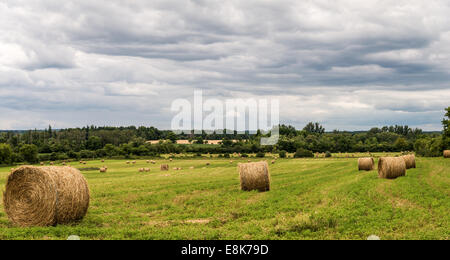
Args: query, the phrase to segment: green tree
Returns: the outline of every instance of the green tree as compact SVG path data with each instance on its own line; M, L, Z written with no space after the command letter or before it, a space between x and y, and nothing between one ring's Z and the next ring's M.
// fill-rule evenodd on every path
M442 145L444 150L450 149L450 107L446 108L446 115L445 113L446 118L444 118L442 122L443 126L444 130L443 128Z
M403 151L408 150L409 145L408 144L407 140L405 138L401 137L399 138L395 141L394 145L398 152L399 151Z
M177 140L177 136L172 131L168 133L167 138L169 140L173 143L175 144Z
M25 144L24 146L23 144L19 151L24 160L29 163L34 163L38 162L38 149L36 145L32 144Z
M326 131L325 130L322 125L319 124L321 123L314 123L310 122L305 126L303 130L309 133L313 133L322 134Z
M9 144L0 144L0 164L11 164L12 162L12 154L13 152Z

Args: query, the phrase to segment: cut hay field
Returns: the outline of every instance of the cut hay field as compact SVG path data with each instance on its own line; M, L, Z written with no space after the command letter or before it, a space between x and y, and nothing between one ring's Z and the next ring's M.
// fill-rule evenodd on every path
M44 228L16 228L11 225L3 209L3 196L0 203L0 239L65 239L70 235L77 235L84 239L201 239L274 239L364 239L373 234L385 239L450 239L450 159L438 158L417 158L417 168L408 170L407 176L393 180L379 179L376 171L358 172L357 158L305 159L278 159L275 165L270 165L271 181L271 191L263 193L240 191L236 161L231 165L228 159L192 159L158 160L156 165L147 164L145 160L139 160L136 165L126 165L125 160L108 160L104 163L97 161L90 161L85 165L70 163L77 168L94 168L108 165L108 173L101 173L97 170L81 172L87 177L91 192L91 205L87 216L78 224ZM4 190L6 178L11 167L0 169L0 191ZM181 171L160 172L159 167L163 162L173 167L182 167ZM139 173L138 168L151 167L151 172Z

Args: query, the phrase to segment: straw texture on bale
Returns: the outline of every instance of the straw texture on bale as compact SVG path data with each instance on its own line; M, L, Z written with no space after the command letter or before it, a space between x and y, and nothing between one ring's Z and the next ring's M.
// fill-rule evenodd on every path
M416 165L415 156L411 154L409 155L402 156L402 157L404 160L406 165L406 169L416 168Z
M160 166L160 170L163 171L168 171L169 169L169 165L165 164L164 164Z
M245 191L257 190L261 192L270 191L270 176L268 163L265 160L264 162L250 163L239 163L238 168L240 176L241 189Z
M24 166L17 169L10 174L7 179L6 187L3 198L5 211L9 219L14 225L22 227L41 226L53 226L59 224L65 224L80 220L86 215L89 206L90 194L87 182L83 175L77 169L70 167L42 167Z
M361 171L363 170L368 171L372 171L374 169L374 165L375 163L373 158L361 158L359 159L358 160L358 170Z
M445 150L443 153L444 158L450 158L450 150Z
M379 159L378 166L378 173L380 178L393 179L406 175L406 165L405 160L401 157L382 157Z

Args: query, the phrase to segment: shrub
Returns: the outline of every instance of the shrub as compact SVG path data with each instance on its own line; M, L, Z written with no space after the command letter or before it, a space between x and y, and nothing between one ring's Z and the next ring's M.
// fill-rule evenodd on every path
M26 162L30 163L34 163L38 162L38 150L37 146L33 144L29 145L30 144L24 144L20 149L20 153L22 157Z
M313 158L314 156L313 152L302 148L298 148L300 149L297 149L296 154L295 152L294 158Z
M244 153L240 155L244 158L248 158L250 156L248 154Z
M280 151L279 154L280 158L286 158L287 152L283 150L284 151Z
M325 155L326 158L331 158L332 156L331 152L329 151L327 151Z
M13 152L9 144L0 144L0 164L11 164L12 162L12 154Z
M265 157L265 153L263 152L258 152L256 155L257 158L264 158Z

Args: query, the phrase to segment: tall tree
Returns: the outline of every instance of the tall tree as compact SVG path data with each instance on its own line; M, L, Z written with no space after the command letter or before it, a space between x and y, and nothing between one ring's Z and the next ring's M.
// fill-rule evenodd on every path
M449 107L445 109L447 110L446 115L445 113L446 118L444 118L442 122L443 126L443 137L442 135L443 140L442 145L443 143L443 149L445 150L450 149L450 107Z

